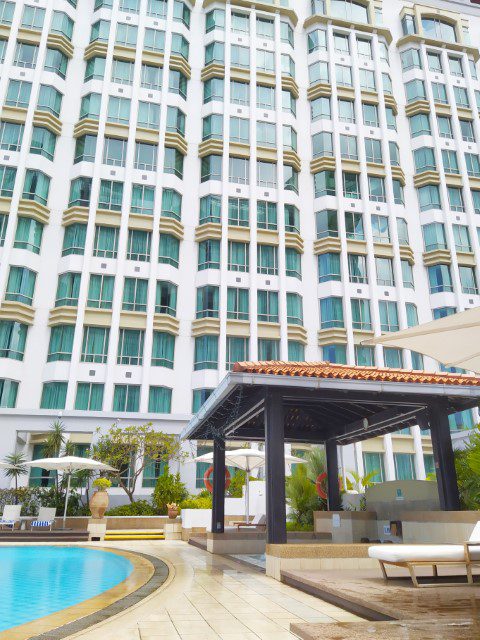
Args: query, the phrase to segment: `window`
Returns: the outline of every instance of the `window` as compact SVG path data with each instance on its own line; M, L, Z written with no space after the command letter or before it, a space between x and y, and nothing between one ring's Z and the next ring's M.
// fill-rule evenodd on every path
M193 389L192 409L192 413L197 413L201 407L206 401L213 391L213 389ZM204 486L203 478L204 472L208 467L210 463L197 463L197 469L198 465L207 464L202 471L200 477L200 482L197 474L197 481L196 488L203 488ZM200 455L199 447L197 447L197 455Z
M399 149L398 144L394 142L390 141L389 142L389 154L390 162L391 166L400 166Z
M302 279L301 264L301 254L297 250L293 248L288 247L285 249L286 269L286 275L289 277L294 277L300 280Z
M277 183L276 168L277 170L276 164L269 162L257 161L257 186L265 187L276 188Z
M229 181L233 183L240 184L249 184L249 159L235 157L229 156Z
M424 35L428 38L454 43L457 41L455 29L454 25L445 21L438 19L439 18L422 17L421 22Z
M469 142L475 142L475 136L473 128L473 124L472 121L460 119L459 121L463 140Z
M456 251L463 252L472 252L472 247L468 227L463 225L454 224L452 228L453 228L453 232L455 244Z
M411 136L412 138L417 137L423 135L431 135L430 119L428 114L418 114L409 118Z
M464 430L468 430L474 427L473 413L469 410L458 412L448 417L451 431Z
M244 106L248 106L250 101L249 90L249 85L248 83L232 80L230 84L230 99L232 104L238 104Z
M358 240L364 241L365 239L364 229L363 222L363 218L361 213L353 212L345 212L345 219L346 233L347 239Z
M276 125L273 123L265 122L259 121L261 122L257 122L257 145L259 146L276 147ZM248 127L247 130L247 137L246 142L248 142ZM237 140L233 137L233 141L243 141L241 140ZM244 120L242 121L248 123L248 121ZM232 134L231 139L232 141Z
M330 8L332 16L344 20L368 24L369 22L367 6L357 0L331 0L331 6Z
M332 133L326 132L321 132L312 136L312 143L313 157L333 156L333 148ZM341 136L341 140L344 137L353 138L355 145L356 150L356 138L353 136Z
M373 347L357 345L355 345L355 364L358 366L365 366L370 367L375 365L375 355Z
M165 32L157 29L147 28L145 30L144 44L143 45L144 49L148 51L163 52L165 45Z
M327 34L325 30L317 29L307 34L308 42L308 54L318 50L321 51L327 51Z
M331 112L330 97L320 97L310 102L311 110L311 116L313 122L320 119L331 119Z
M174 133L178 133L182 136L185 136L185 126L186 118L184 113L179 108L171 106L167 106L167 115L166 130ZM159 105L154 105L158 111L158 123L159 121ZM147 104L152 105L152 102Z
M232 370L235 363L240 362L248 361L249 357L249 338L239 337L233 337L227 336L226 341L226 370Z
M19 151L22 143L24 128L25 125L1 121L0 124L0 148L9 151Z
M285 191L293 191L298 194L298 173L293 166L288 165L284 164L283 167L283 175L284 179L283 183L283 187Z
M346 349L345 345L330 344L322 347L322 360L326 362L336 363L341 364L347 364Z
M470 105L467 90L465 87L453 86L454 97L457 107L465 108L469 108Z
M274 39L274 20L258 17L257 16L256 25L257 37L261 38Z
M258 357L260 361L278 361L279 359L280 345L279 340L271 339L258 339Z
M449 69L451 74L455 76L458 76L463 77L463 70L461 58L450 56L448 56Z
M15 8L15 3L4 0L0 1L0 24L11 25L13 21L13 17Z
M58 90L51 86L47 85L40 85L39 95L37 105L37 109L40 111L46 111L53 114L55 116L59 118L60 114L63 96ZM95 101L94 95L100 98L99 94L90 94L86 97L89 97L88 104L92 111L95 111L94 105ZM98 111L99 113L100 100L98 100ZM82 105L85 98L82 101Z
M52 161L54 157L56 142L56 135L49 130L43 127L33 126L32 136L30 153L40 155Z
M368 176L369 192L369 199L376 202L386 202L385 185L384 178L373 176Z
M204 82L204 90L203 99L204 105L212 101L216 101L223 102L224 94L224 83L223 79L217 78L212 78Z
M225 59L224 42L215 42L215 41L208 44L205 48L205 65L212 63L224 64Z
M405 50L401 54L402 71L406 71L415 68L422 69L419 50L414 48Z
M458 164L457 155L455 151L446 149L442 149L442 157L443 165L445 173L454 174L459 174L459 169Z
M81 355L81 362L94 363L98 363L102 364L107 362L109 339L109 333L110 329L106 327L85 326L83 335Z
M0 165L0 196L7 198L11 198L13 193L13 189L15 181L16 175L16 168Z
M179 265L179 255L180 241L175 237L169 234L162 233L160 235L158 263L169 264L177 269Z
M441 73L443 72L440 54L432 52L427 52L428 66L430 71L437 73Z
M451 118L446 116L437 116L437 124L439 131L440 137L448 139L452 139L453 135L451 122Z
M335 67L335 73L337 86L342 86L351 87L353 83L352 77L351 66L340 65L336 64Z
M135 13L139 13L139 10L140 0L120 0L120 2L119 7L121 11Z
M196 319L207 318L219 318L219 287L210 285L207 285L202 287L197 288L196 307Z
M300 234L300 212L296 206L292 205L284 204L285 227L285 231L291 233L296 233Z
M222 180L222 157L215 155L209 155L202 158L201 163L201 182L205 182L209 180Z
M21 361L23 360L28 329L28 326L19 322L10 320L0 320L0 358L7 358Z
M340 143L341 157L347 159L351 159L358 160L357 136L346 135L340 134Z
M338 218L336 210L326 209L315 213L316 221L316 238L319 239L327 237L333 237L337 238L339 234L338 231Z
M335 176L335 171L325 170L327 171L322 171L314 175L314 192L315 198L321 197L327 195L336 195Z
M333 36L334 44L334 48L335 52L342 54L350 54L349 42L348 35L338 33L334 33Z
M171 54L180 56L188 62L189 52L189 42L185 39L183 35L176 33L172 33Z
M71 255L84 255L86 235L87 224L75 223L65 228L62 250L62 256Z
M47 358L47 362L60 361L69 361L71 360L75 327L74 325L59 325L51 328L50 339Z
M415 326L419 325L418 316L418 311L416 305L412 303L406 303L406 308L407 324L409 328Z
M194 361L194 371L202 370L213 369L218 369L218 336L209 335L205 335L195 338Z
M250 49L247 47L236 45L231 45L231 66L234 67L245 68L249 68L250 64Z
M151 232L135 229L128 229L127 254L127 259L137 261L146 262L150 260L151 248Z
M25 267L15 266L11 266L10 269L5 296L6 300L14 301L29 305L32 305L36 278L36 273L33 271Z
M459 265L459 275L461 284L462 292L466 294L478 295L478 288L474 268L469 266L463 266Z
M414 464L414 455L405 453L394 453L395 476L397 480L411 480L416 478Z
M464 206L462 190L461 188L447 186L448 197L449 201L450 208L452 211L463 212L464 210Z
M220 242L217 240L206 240L199 243L198 252L198 270L213 269L220 269Z
M62 52L56 49L47 48L46 53L44 70L50 71L56 74L63 79L65 79L67 71L68 61L68 57Z
M111 122L123 124L128 124L130 120L130 99L113 96L110 96L109 98L107 114L107 120Z
M424 211L432 209L440 209L441 207L440 193L437 185L426 185L426 186L418 188L418 195L420 206L420 210Z
M389 258L375 257L375 261L377 278L377 284L381 286L395 286L394 274L393 269L393 261Z
M200 198L200 204L199 225L211 223L220 224L221 220L221 200L220 196L210 195Z
M367 162L381 164L383 161L381 145L381 141L376 139L369 138L365 138L365 146L366 158Z
M270 73L275 73L275 60L274 53L270 51L259 49L257 49L256 53L257 71L261 72ZM233 52L232 53L232 66L233 64ZM231 49L233 50L233 45Z
M103 155L103 163L107 165L121 167L125 166L127 144L127 140L105 137Z
M234 226L239 226L248 227L249 223L249 202L247 199L237 198L229 198L228 203L228 224Z
M288 361L293 362L305 362L305 345L297 341L289 340L287 344L288 348Z
M374 72L370 70L366 69L360 69L359 71L360 85L362 90L369 91L376 91L376 85Z
M381 331L384 332L393 332L399 330L399 323L398 314L397 303L392 301L380 300L379 303L379 308Z
M278 275L278 250L276 246L261 244L257 244L257 273L261 273L271 275Z
M47 204L50 182L50 177L38 170L26 169L25 180L22 198L35 201L46 206Z
M367 267L366 256L357 254L353 254L349 253L348 258L349 280L353 283L360 283L367 284L368 282Z
M340 254L336 253L324 253L319 255L318 256L318 265L319 281L320 283L330 281L341 281Z
M66 397L68 382L49 382L43 384L40 406L41 409L59 409L61 410L65 409Z
M355 123L355 119L354 102L350 100L338 99L338 116L340 121L348 123Z
M318 83L329 83L329 70L328 63L323 61L317 61L316 63L310 64L308 68L309 76L309 82L311 86Z
M164 173L169 173L174 175L183 180L183 173L184 157L178 149L166 147L164 153ZM143 143L137 143L136 150L138 164L138 168L144 168L147 170L156 171L156 157L157 146Z
M443 250L447 249L447 245L444 227L443 223L430 223L422 227L424 241L425 251Z
M344 328L344 319L342 298L338 297L328 297L320 299L320 307L321 329L336 328Z
M449 266L445 264L441 264L428 267L428 272L430 293L447 292L453 292L453 286Z
M367 299L351 298L352 326L354 330L365 331L371 331L372 329L370 306L370 301Z
M216 29L223 30L225 29L225 11L222 9L213 9L206 14L206 34Z
M293 48L294 46L294 33L292 28L288 22L282 21L280 23L280 33L282 42L288 44Z
M114 387L114 394L112 410L119 412L138 412L140 403L140 385L124 385L116 384Z
M465 160L467 168L467 172L469 176L480 177L480 158L478 155L470 153L465 153Z
M24 249L36 254L40 254L40 249L43 231L43 224L32 218L24 217L19 217L17 221L17 227L13 246L16 248Z
M243 272L249 272L249 247L248 243L241 242L229 241L228 244L228 269L232 271Z
M96 225L94 242L93 255L97 257L108 258L117 258L118 242L119 229L115 227L109 227L101 225Z
M131 85L133 81L134 63L122 60L113 59L112 66L111 81L117 83L125 85ZM147 66L142 64L142 69L143 71L143 66Z
M272 87L261 85L257 85L257 91L256 89L257 97L257 108L262 109L271 110L275 109L275 91L274 87Z
M363 119L365 125L368 126L379 127L378 106L374 104L362 103Z
M132 187L132 191L131 212L135 214L146 215L153 215L155 191L154 187L145 185L133 184Z
M257 320L261 322L279 323L278 293L279 292L273 291L257 290Z
M354 199L361 199L359 174L343 172L342 176L343 182L343 190L345 198Z
M25 68L34 68L36 64L38 52L38 45L35 45L17 41L14 60L14 65Z
M287 323L291 325L298 325L303 326L303 302L302 298L299 294L287 292L286 296L287 302Z
M145 171L156 171L157 167L157 145L143 142L135 142L135 151L134 168ZM167 171L167 164L171 159L171 149L165 147L165 163L164 170L167 174L172 172L182 178L182 173L178 174L176 170L177 162L181 166L181 170L183 170L183 155L175 149L174 171Z
M375 483L379 483L384 482L385 478L384 461L383 454L374 452L363 452L363 459L365 475L369 476L371 482Z
M128 277L126 277L124 281L124 285L122 303L122 309L127 311L146 312L147 304L147 299L148 281L144 279Z
M90 411L101 411L103 407L104 385L96 383L87 383L78 383L77 388L77 392L75 402L75 410Z
M182 220L181 219L182 195L175 190L168 188L164 188L162 194L162 204L161 215L162 217L171 218L178 220Z
M75 149L74 156L74 163L85 162L94 162L96 150L97 136L93 135L84 135L76 139Z
M109 180L101 180L100 187L98 207L101 209L111 211L121 211L123 195L123 183Z
M10 80L8 86L5 102L6 105L25 109L28 108L31 94L32 83L24 81Z
M147 11L147 15L154 17L165 18L167 14L167 0L148 0Z
M174 317L176 316L177 296L177 285L171 282L165 281L157 281L156 286L155 313L166 314Z
M249 293L248 289L232 288L227 288L227 318L237 320L247 321L249 318Z
M114 287L114 276L110 276L97 274L91 274L90 277L89 287L87 301L87 307L91 308L110 309L112 308Z
M413 102L417 100L425 100L426 98L425 86L423 81L418 79L414 79L406 83L405 86L407 102ZM431 86L433 87L434 82Z
M128 329L120 328L119 333L117 356L117 364L131 365L143 365L144 330Z
M104 80L106 59L102 57L95 57L90 58L87 62L85 72L84 81L86 82L93 79Z
M276 203L269 202L265 201L257 201L257 227L261 229L277 230L277 207Z
M189 7L185 3L178 0L174 0L174 6L173 17L174 21L180 22L185 25L188 30L190 27L190 23L191 11Z
M414 285L413 270L411 264L406 260L401 260L402 279L403 287L407 288L414 289Z
M173 369L174 363L174 358L175 336L171 334L157 331L153 331L152 355L151 362L152 366L160 366Z
M233 142L247 144L249 143L249 120L242 118L234 117L230 117L230 141ZM257 123L257 135L259 130L259 125L268 123Z
M150 386L149 391L148 413L171 413L171 402L172 390L171 388L155 386ZM150 471L149 465L144 470L142 486L156 486L153 482L148 480L148 475ZM162 462L157 462L156 465L160 466ZM160 473L159 469L155 475Z
M66 306L71 306L76 307L78 304L81 274L74 272L66 272L58 276L58 281L55 304L55 307Z
M144 88L157 91L160 91L162 87L162 78L163 72L161 67L146 64L142 64L141 71L141 86Z

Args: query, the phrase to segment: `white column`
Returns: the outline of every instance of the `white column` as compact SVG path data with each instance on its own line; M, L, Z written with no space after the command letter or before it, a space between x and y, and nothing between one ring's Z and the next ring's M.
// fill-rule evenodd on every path
M420 480L426 480L426 475L424 461L422 444L420 427L417 425L411 428L411 432L413 436L415 456L414 457L415 470L416 478Z
M393 452L392 439L390 434L383 436L385 454L384 458L385 468L386 481L395 480L395 468Z

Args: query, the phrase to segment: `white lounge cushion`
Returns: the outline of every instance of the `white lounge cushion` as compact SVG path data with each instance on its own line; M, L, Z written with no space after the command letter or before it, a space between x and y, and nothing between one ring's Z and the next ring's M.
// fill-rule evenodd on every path
M368 551L369 557L387 562L428 562L432 561L443 562L465 562L465 555L463 545L450 544L444 545L412 545L390 544L371 546ZM475 560L480 560L480 547L471 547L470 552L471 558Z

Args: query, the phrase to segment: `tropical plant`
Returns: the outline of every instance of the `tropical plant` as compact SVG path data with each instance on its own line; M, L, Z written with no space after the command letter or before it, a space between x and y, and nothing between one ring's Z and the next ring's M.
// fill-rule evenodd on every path
M323 447L315 446L310 449L305 456L307 472L307 475L310 480L315 483L319 475L327 471L326 455Z
M184 483L180 481L180 473L175 474L165 473L157 479L152 498L154 505L160 514L168 513L168 504L174 503L179 504L189 496L188 492Z
M137 482L147 465L153 462L166 464L170 461L183 457L180 442L177 436L155 430L150 422L146 424L121 427L115 424L106 432L100 434L100 429L96 430L99 436L93 448L93 457L113 467L118 471L108 473L114 478L118 486L124 490L131 502L133 502Z
M350 477L346 476L346 489L351 491L352 490L356 491L360 494L364 493L366 488L370 487L375 484L373 480L378 473L378 470L374 470L363 476L362 476L355 471L350 470L346 472Z
M65 445L66 441L65 431L66 431L64 424L60 421L56 420L50 426L50 432L48 433L44 448L44 457L48 458L51 457L58 457L62 449Z
M151 516L158 515L157 511L151 503L145 500L139 500L130 503L111 508L106 513L106 515L113 516Z
M207 492L209 496L196 495L198 496L193 496L184 500L180 503L180 509L212 509L212 498L211 494Z
M291 476L286 479L286 493L287 503L292 511L289 515L289 519L299 524L313 525L313 512L320 509L321 504L314 484L308 477L305 465L298 465L295 469Z
M240 469L236 469L231 478L230 484L225 494L229 497L240 498L243 496L243 488L246 483L246 471ZM249 479L255 481L258 479L253 476L250 476Z
M479 424L470 435L465 444L464 449L454 451L454 456L457 480L462 508L469 510L476 510L480 509L480 435Z
M110 488L112 484L110 480L106 478L102 477L101 477L99 478L98 478L93 481L92 486L96 488L100 491L105 491L109 488Z
M18 481L19 477L23 476L28 474L28 468L25 464L27 460L23 453L11 453L4 458L4 462L8 464L13 466L4 470L4 475L14 481L15 487L15 491L19 490L18 489Z

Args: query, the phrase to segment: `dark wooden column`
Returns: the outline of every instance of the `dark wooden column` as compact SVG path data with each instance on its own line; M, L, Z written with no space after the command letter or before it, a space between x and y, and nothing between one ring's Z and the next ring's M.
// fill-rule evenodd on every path
M448 418L448 409L446 405L442 403L429 406L429 419L438 489L441 509L448 511L460 510L460 502L456 471L455 469L453 449Z
M266 463L265 472L266 494L267 544L283 544L287 543L286 520L285 470L284 425L284 414L282 398L279 392L267 389L265 395L264 421L265 429L265 441Z
M336 511L341 510L341 503L338 472L338 457L337 444L335 440L330 440L325 443L325 445L327 468L327 479L328 509L330 511Z
M211 529L213 533L224 533L225 492L225 441L220 439L214 439L213 464L214 469L213 488L212 523Z

